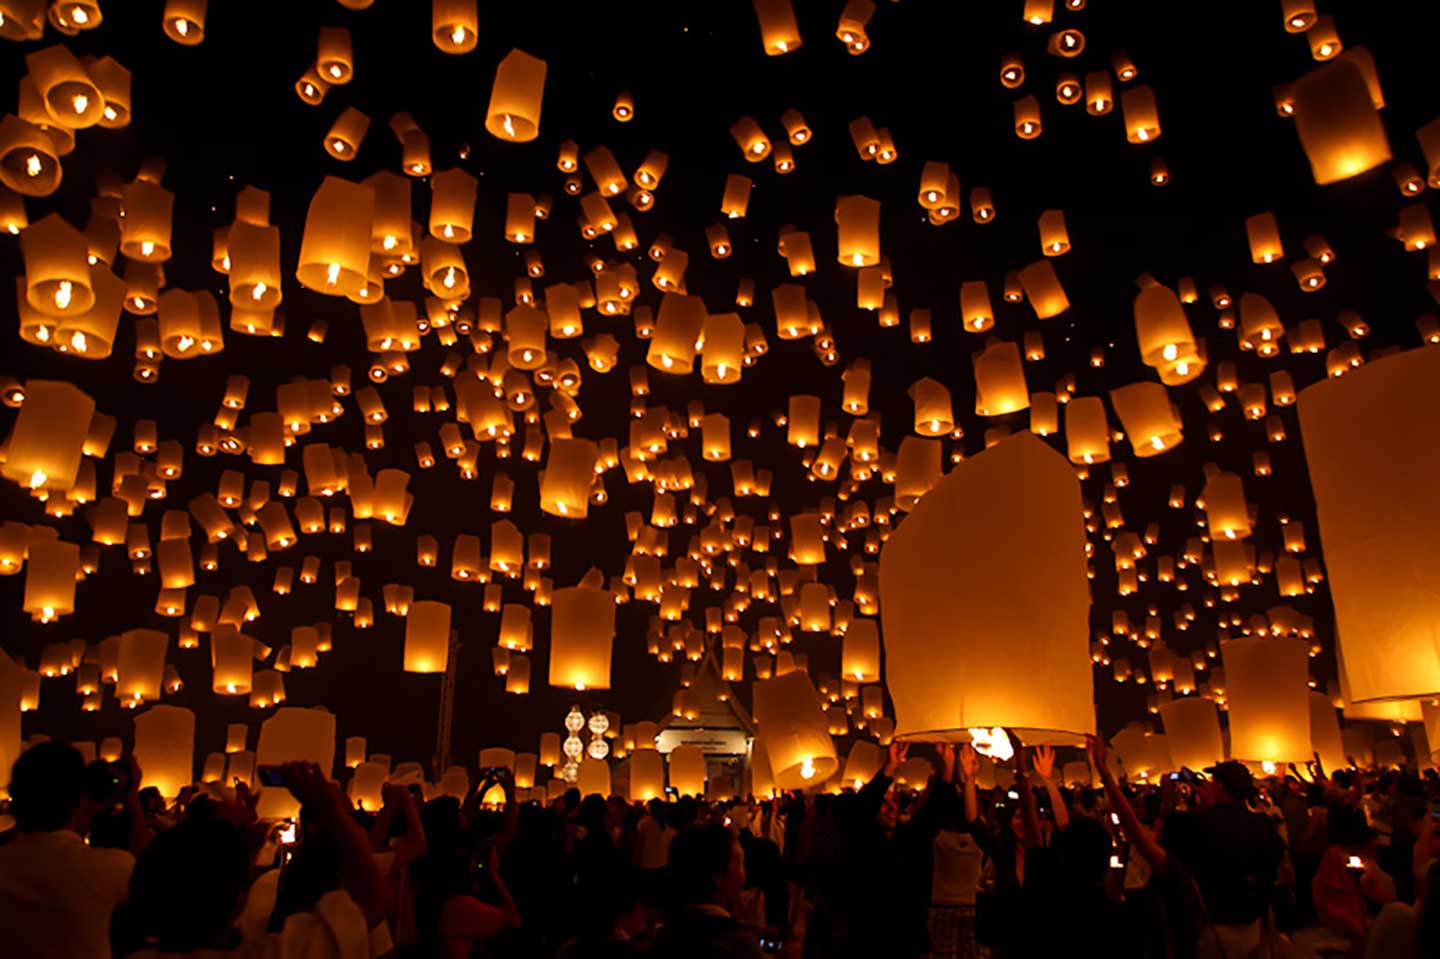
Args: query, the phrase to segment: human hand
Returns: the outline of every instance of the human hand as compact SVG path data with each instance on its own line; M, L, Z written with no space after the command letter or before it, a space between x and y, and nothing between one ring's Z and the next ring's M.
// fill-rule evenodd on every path
M1041 745L1034 750L1032 766L1037 775L1046 782L1052 781L1053 776L1055 756L1053 747L1046 745Z
M941 765L940 777L942 782L949 782L953 779L956 762L956 750L954 745L949 743L941 743L938 747L938 752Z
M892 777L898 768L907 759L909 747L909 742L892 741L888 749L883 771L887 777Z
M1086 734L1086 747L1092 768L1097 774L1102 773L1106 769L1107 749L1106 745L1099 737Z
M961 745L959 757L962 772L967 782L975 782L977 778L980 767L979 755L971 744L967 742Z
M381 790L383 806L387 808L397 808L403 805L405 801L409 796L408 789L398 784L388 782L383 785Z

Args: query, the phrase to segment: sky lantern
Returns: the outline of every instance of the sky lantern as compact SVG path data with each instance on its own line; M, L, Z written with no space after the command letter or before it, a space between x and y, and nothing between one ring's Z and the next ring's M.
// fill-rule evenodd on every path
M1173 448L1183 441L1182 422L1171 402L1169 394L1162 384L1139 382L1114 389L1110 393L1111 404L1124 427L1136 456L1144 458L1157 455Z
M1163 721L1170 754L1175 768L1202 771L1224 759L1225 755L1217 709L1214 701L1196 696L1173 699L1160 705L1159 710Z
M1241 761L1273 763L1279 766L1289 763L1303 763L1313 758L1310 734L1310 712L1307 683L1309 644L1299 639L1268 636L1250 636L1220 644L1225 671L1230 737L1230 757Z
M1073 742L1094 728L1088 644L1089 599L1079 487L1072 468L1035 436L1020 433L961 463L916 505L882 550L880 573L888 684L895 708L897 738L969 740L971 729L1014 728L1028 742ZM962 552L949 547L959 538L972 545Z
M843 265L856 268L877 265L880 261L880 246L879 227L881 202L862 196L850 195L839 197L836 202L835 213L838 235L838 261Z
M809 677L805 672L797 670L754 684L755 707L754 711L765 753L777 789L801 789L824 782L839 769L839 763L832 738L828 732L819 697Z
M419 673L444 673L447 667L449 656L449 644L451 617L451 606L445 602L427 601L416 601L410 608L405 627L404 671Z
M190 709L169 705L155 705L136 715L134 721L133 755L142 772L142 787L155 786L167 800L173 799L185 787L194 782L194 747L195 715Z
M66 490L73 486L79 471L86 437L95 411L94 401L80 389L69 382L54 380L29 380L26 385L26 402L16 419L6 445L6 455L0 474L30 490Z
M590 586L581 585L553 591L552 601L549 685L578 689L610 689L611 646L614 632L615 601L610 591Z
M802 43L791 0L753 0L755 12L760 29L762 45L767 56L783 55L799 48Z
M1299 412L1306 459L1313 488L1340 648L1343 653L1352 702L1433 696L1440 692L1440 664L1434 625L1440 616L1429 582L1440 561L1435 553L1433 495L1427 480L1436 451L1430 419L1410 414L1440 401L1440 353L1423 348L1379 359L1339 378L1328 378L1300 392Z
M368 279L372 222L374 214L374 190L369 186L327 176L312 197L306 219L296 276L302 285L317 292L343 296L352 295L365 286Z
M1304 75L1295 83L1294 102L1295 126L1317 184L1324 185L1361 174L1391 159L1389 142L1378 111L1381 105L1373 101L1364 70L1347 54Z

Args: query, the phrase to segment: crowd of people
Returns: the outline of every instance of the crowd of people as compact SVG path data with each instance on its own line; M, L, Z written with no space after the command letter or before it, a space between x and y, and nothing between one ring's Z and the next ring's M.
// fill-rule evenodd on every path
M300 805L295 821L257 820L255 796L238 781L232 790L187 789L169 805L142 781L134 762L86 764L75 748L50 741L30 747L16 762L9 782L11 828L0 837L0 955L22 959L58 957L377 959L384 956L714 959L779 955L805 959L958 959L1074 955L1219 959L1296 955L1399 959L1440 956L1440 780L1433 772L1322 770L1317 762L1258 780L1240 762L1168 775L1155 784L1116 780L1100 741L1087 744L1098 787L1068 788L1057 782L1053 750L1015 748L1013 782L982 789L979 758L969 745L935 747L934 774L919 792L898 789L893 778L909 747L890 745L883 769L857 789L717 803L689 797L643 804L571 790L552 802L520 801L507 771L490 769L465 798L421 799L418 789L387 785L379 812L358 811L318 766L295 762L273 770ZM501 809L480 802L497 784L507 799Z

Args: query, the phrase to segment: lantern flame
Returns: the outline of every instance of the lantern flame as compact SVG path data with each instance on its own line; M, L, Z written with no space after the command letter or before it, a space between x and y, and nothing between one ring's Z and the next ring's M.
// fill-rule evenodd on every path
M252 299L258 301L262 299L269 287L263 281L255 283L252 292Z
M37 489L43 486L48 478L47 474L41 469L37 469L33 471L28 484L31 489Z
M67 309L71 304L73 296L73 287L71 281L66 280L59 283L54 294L54 302L56 307L60 309Z
M175 30L181 37L188 36L189 28L189 21L183 18L178 18L174 24Z
M76 331L71 338L71 347L78 352L82 353L86 352L88 347L87 340L84 333L80 331Z
M87 95L83 94L76 94L72 99L72 105L76 114L83 114L88 107L89 99Z
M1014 749L1007 734L1003 728L999 727L988 729L981 727L968 729L974 747L977 752L998 762L1009 761L1014 755Z
M152 255L154 253L155 245L153 241L146 240L141 243L141 249L142 255L147 257Z
M327 286L332 286L338 282L341 269L340 263L330 263L327 268L326 277L326 282Z
M507 114L502 116L502 126L508 136L513 138L517 135L514 127L512 117Z
M807 756L803 761L800 772L801 778L808 781L814 777L816 770L812 758Z
M41 160L38 154L33 153L26 158L26 172L29 177L37 177L42 173L43 169Z

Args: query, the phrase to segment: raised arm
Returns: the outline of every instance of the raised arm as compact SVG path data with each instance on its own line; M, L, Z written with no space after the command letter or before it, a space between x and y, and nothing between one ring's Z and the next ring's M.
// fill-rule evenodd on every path
M964 778L963 789L964 815L967 823L974 825L980 818L977 780L980 766L978 754L970 743L965 743L960 747L959 764Z
M340 874L346 889L365 916L368 928L372 929L384 920L392 905L392 894L377 866L368 837L351 814L347 803L340 791L313 762L290 762L282 767L286 785L302 804L314 810L321 828L333 837L340 855Z
M1042 745L1036 748L1033 759L1033 768L1043 783L1049 798L1056 828L1063 831L1069 824L1069 813L1054 773L1055 754L1053 748L1047 745Z
M1106 764L1107 749L1104 743L1096 736L1087 736L1087 748L1092 766L1100 777L1111 808L1119 818L1122 829L1156 873L1162 873L1168 868L1168 855L1140 821L1127 797L1121 789Z
M1018 737L1013 731L1006 729L1006 734L1012 746L1015 762L1015 783L1019 794L1022 816L1024 843L1027 848L1041 848L1043 841L1037 807L1034 795L1030 788L1025 772L1025 750Z

